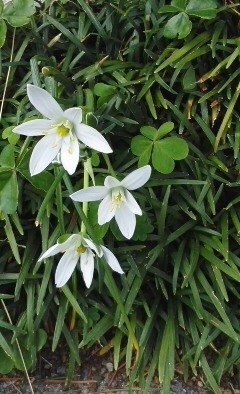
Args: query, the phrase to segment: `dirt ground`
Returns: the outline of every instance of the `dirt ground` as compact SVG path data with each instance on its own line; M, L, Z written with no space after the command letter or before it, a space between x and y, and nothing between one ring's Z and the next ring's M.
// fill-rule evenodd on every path
M75 393L90 394L98 393L107 394L126 394L129 392L128 387L128 379L125 373L125 364L121 365L116 372L113 368L113 362L111 354L103 357L97 356L96 352L81 354L82 365L76 367L72 382L67 388L65 382L67 371L67 358L65 353L61 350L52 354L50 350L39 355L37 367L35 371L29 373L30 378L34 394L57 393L66 393L71 394ZM25 394L32 393L30 389L24 374L17 371L5 376L0 376L0 394ZM172 382L171 393L198 394L206 394L208 392L202 388L203 384L200 378L194 378L186 385L179 376ZM155 381L148 393L153 394L162 393L156 377ZM138 394L142 391L136 386L132 393Z

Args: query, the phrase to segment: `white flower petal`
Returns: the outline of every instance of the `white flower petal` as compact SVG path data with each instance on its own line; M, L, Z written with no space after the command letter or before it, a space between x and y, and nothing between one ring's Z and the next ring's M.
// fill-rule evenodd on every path
M128 207L133 213L138 215L142 215L142 211L140 207L135 199L130 192L126 189L125 188L124 194L125 192L126 203Z
M111 176L107 176L104 181L104 185L109 189L116 187L121 186L121 182L119 181L115 178Z
M77 125L75 123L75 133L80 141L84 143L87 146L100 152L107 153L112 153L112 150L107 141L97 130L92 127L88 125L81 124Z
M140 168L132 172L123 179L121 183L122 186L130 190L134 190L141 187L142 186L149 180L151 173L151 167L150 165L146 165L146 166Z
M34 120L28 121L14 128L13 131L15 133L27 136L39 136L48 134L48 131L51 132L50 128L51 130L52 121L47 119L38 119Z
M94 269L94 256L92 252L88 249L87 250L85 253L81 254L80 260L81 270L83 274L83 278L87 288L89 288L91 285L93 277Z
M57 287L61 287L64 286L71 276L75 268L79 258L79 254L77 253L73 250L67 250L62 257L59 262L55 273L55 283Z
M75 201L83 202L88 201L97 201L103 199L108 193L108 189L104 186L92 186L85 189L80 190L76 192L69 196Z
M82 109L77 107L73 107L73 108L68 109L64 111L64 117L68 119L69 121L77 124L82 122Z
M103 255L101 248L94 244L94 243L91 239L87 237L83 237L83 241L87 244L83 246L86 246L90 248L100 257L102 257L102 253Z
M35 108L44 116L49 119L56 120L63 117L64 113L60 106L54 98L46 91L45 90L33 85L28 84L27 87L27 93L30 101Z
M115 214L116 208L116 204L114 204L113 205L112 200L110 195L107 195L102 201L99 206L98 211L98 221L99 225L102 225L108 222L112 219Z
M135 230L136 224L136 219L135 214L130 211L125 204L122 204L116 211L115 216L119 229L124 236L128 239L130 239L133 235Z
M61 253L66 251L67 249L72 248L74 249L75 246L78 242L80 245L82 238L83 237L79 234L72 234L65 242L59 243L58 243L52 246L40 257L38 261L40 261L44 259L52 256L58 253Z
M79 143L77 139L75 137L74 139L68 138L67 140L63 138L63 142L61 148L61 162L66 171L71 175L75 172L77 166L79 161Z
M124 272L121 267L117 259L113 253L107 248L105 246L101 246L101 249L102 247L104 257L107 263L111 268L113 270L121 274L125 273Z
M34 148L31 156L29 165L30 169L31 176L35 175L43 171L52 161L57 155L60 149L61 145L61 138L58 137L54 134L50 135L48 135L43 137L36 145Z

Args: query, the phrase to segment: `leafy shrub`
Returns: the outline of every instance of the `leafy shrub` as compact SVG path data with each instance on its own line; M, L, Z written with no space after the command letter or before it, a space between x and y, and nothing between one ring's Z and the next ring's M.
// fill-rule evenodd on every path
M239 235L240 231L239 162L240 128L238 105L239 88L239 42L237 30L238 12L236 3L210 0L205 2L152 0L76 2L46 0L33 14L25 13L32 21L22 28L6 19L9 23L6 40L2 34L1 64L2 80L0 88L3 99L1 109L2 138L0 142L0 183L1 237L0 278L1 287L0 336L1 355L0 371L5 374L14 366L21 369L16 351L16 338L23 349L32 350L26 367L35 367L37 351L45 344L46 333L52 337L52 350L57 348L60 338L69 346L69 379L74 364L80 362L77 348L90 347L100 340L103 353L113 348L114 368L124 361L131 382L137 381L147 391L156 371L167 394L176 366L186 380L192 374L203 373L206 385L218 394L223 373L238 374L240 337L239 314ZM104 176L114 169L120 179L138 167L150 162L154 169L151 179L136 195L145 213L138 220L135 235L127 242L114 223L100 227L97 222L97 202L90 205L87 220L79 203L73 202L68 196L83 186L83 167L80 163L75 174L70 178L56 163L32 178L29 172L29 158L36 141L33 137L21 138L11 131L18 124L38 117L26 95L26 83L43 87L55 97L63 108L80 106L84 111L86 123L100 131L111 142L114 152L110 157L94 152L91 158L96 185L102 185ZM92 287L86 290L78 270L70 282L59 291L52 282L56 265L53 258L38 262L40 255L63 234L76 232L83 219L92 236L98 239L104 237L106 244L114 251L125 273L122 277L111 273L104 261L97 261ZM2 31L5 22L1 19Z

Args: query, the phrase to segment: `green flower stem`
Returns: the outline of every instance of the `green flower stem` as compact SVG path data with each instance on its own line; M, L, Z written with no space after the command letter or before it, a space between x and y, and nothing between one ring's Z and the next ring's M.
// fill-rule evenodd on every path
M95 235L94 230L85 214L84 214L83 210L81 206L78 202L72 201L77 212L81 220L82 221L83 221L86 227L86 230L88 234L97 245L99 241L97 240ZM71 194L75 191L74 190L69 176L66 172L63 177L64 182L69 193L70 194Z
M84 172L83 189L89 187L89 174L87 168L89 163L91 166L91 158L88 158L84 163ZM83 212L86 218L87 218L88 208L88 202L83 202L82 207ZM86 227L84 221L82 221L81 226L81 233L84 234L86 233Z
M89 157L84 163L84 170L83 189L87 188L89 185L89 174L87 168L90 163L91 165L91 160ZM75 298L77 298L77 279L76 272L74 272L72 276L72 291ZM75 328L76 316L76 312L74 308L72 310L70 325L70 330L72 330ZM88 202L83 202L82 207L82 211L84 215L84 219L85 217L87 220L88 207ZM84 221L82 219L81 225L81 229L80 231L82 235L86 234L86 226Z
M65 169L61 169L55 179L48 191L41 205L36 219L35 224L37 227L41 222L41 220L49 202L51 199L54 193L65 173Z
M61 181L60 181L57 186L56 189L56 197L57 209L57 213L60 230L61 235L63 235L65 232L64 218L63 209L62 192L62 188ZM60 168L56 167L54 167L54 171L55 179L61 171Z
M139 356L139 345L129 319L125 310L119 291L112 275L106 262L104 265L106 274L105 279L106 284L119 307L121 311L125 323L132 341L133 346L136 352L135 365ZM95 244L99 244L100 240L96 238L94 231L87 217L87 205L83 205L83 207L79 204L73 201L75 207L82 221L81 230L85 229ZM65 173L63 178L69 193L72 194L73 190L69 176ZM84 167L84 188L88 187L89 183L89 175L86 168L88 163L86 160ZM108 166L110 174L115 177L115 173L112 167L107 155L103 155ZM75 325L75 318L72 312L70 328L73 329ZM75 279L73 279L73 294L76 295L75 283Z
M112 166L108 155L107 154L103 154L104 159L108 167L108 170L110 174L114 177L116 177L116 174Z
M77 298L77 279L76 270L75 270L72 275L72 291L75 298L76 300ZM74 308L72 308L72 311L70 323L70 330L73 330L75 328L76 316L76 312Z

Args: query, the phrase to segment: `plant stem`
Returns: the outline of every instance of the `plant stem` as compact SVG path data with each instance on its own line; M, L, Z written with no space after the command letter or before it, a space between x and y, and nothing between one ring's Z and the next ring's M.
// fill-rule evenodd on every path
M87 188L89 185L89 176L88 167L89 163L91 166L91 158L88 158L84 163L84 170L83 189ZM72 282L73 286L72 289L75 299L77 295L77 281L76 272L74 272L72 278ZM73 308L71 317L70 326L70 330L72 330L75 328L76 316L76 312L74 308ZM83 202L82 207L83 214L84 214L87 219L88 207L88 202ZM86 234L86 228L85 224L82 219L81 225L81 229L80 232L82 235Z
M90 163L91 165L91 158L88 158L84 163L84 174L83 185L83 189L86 189L89 185L89 173L87 168ZM87 217L88 207L88 202L86 201L87 202L83 202L82 207L83 212L86 217ZM81 234L85 234L86 232L86 227L83 221L82 220L81 227Z
M116 177L116 174L112 166L108 155L107 154L103 154L104 159L108 167L108 170L110 174L114 177Z

